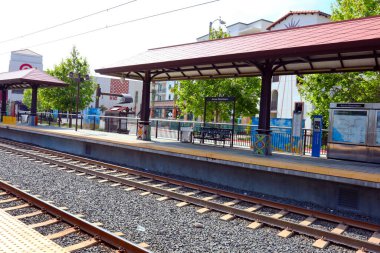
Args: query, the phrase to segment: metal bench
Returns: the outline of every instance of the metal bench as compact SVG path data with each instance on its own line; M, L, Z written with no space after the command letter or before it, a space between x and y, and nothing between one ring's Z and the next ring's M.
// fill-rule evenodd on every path
M193 142L194 144L194 139L200 139L202 144L203 142L204 144L204 140L213 140L216 145L218 140L223 142L223 148L225 145L225 141L227 140L231 140L232 134L232 129L228 129L210 128L203 127L198 130L199 131L194 131L193 134Z

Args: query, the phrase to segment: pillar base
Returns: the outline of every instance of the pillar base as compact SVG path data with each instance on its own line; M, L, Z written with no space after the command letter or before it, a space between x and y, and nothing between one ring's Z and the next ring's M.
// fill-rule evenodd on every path
M143 123L138 123L137 135L137 139L139 140L150 141L151 139L151 126L149 124Z
M269 134L255 134L255 139L253 145L253 153L255 154L267 156L272 155L271 140L271 135Z

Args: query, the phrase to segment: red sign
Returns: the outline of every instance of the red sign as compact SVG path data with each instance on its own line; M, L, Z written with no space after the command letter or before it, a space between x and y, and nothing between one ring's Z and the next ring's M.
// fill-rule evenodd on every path
M29 64L25 63L26 64L22 64L19 69L22 70L29 69L33 67Z

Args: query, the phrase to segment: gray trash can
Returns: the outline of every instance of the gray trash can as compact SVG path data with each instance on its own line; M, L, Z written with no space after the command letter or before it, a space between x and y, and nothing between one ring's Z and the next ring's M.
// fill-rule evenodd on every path
M191 143L192 141L192 136L193 128L191 127L181 127L181 136L180 141L183 143Z

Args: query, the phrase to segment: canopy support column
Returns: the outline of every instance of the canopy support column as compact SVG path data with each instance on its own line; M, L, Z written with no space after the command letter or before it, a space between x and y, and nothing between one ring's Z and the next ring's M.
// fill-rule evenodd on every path
M255 138L253 150L255 154L266 155L272 155L271 146L270 115L271 93L271 85L273 73L273 65L267 61L264 65L261 66L262 80L260 103L259 120L259 124Z
M37 85L33 85L32 88L31 106L31 111L29 119L29 125L33 126L37 125L38 120L37 119L37 93L38 87Z
M7 94L8 91L4 86L1 91L2 95L1 108L1 120L3 123L3 116L6 116L6 104L7 100L6 102Z
M37 86L32 86L32 90L31 105L31 114L29 115L33 116L36 116L37 114Z
M145 71L145 76L144 74L143 81L142 98L141 105L140 120L138 124L137 139L142 140L150 141L151 140L150 129L150 124L149 120L150 112L150 89L151 75L150 71Z

